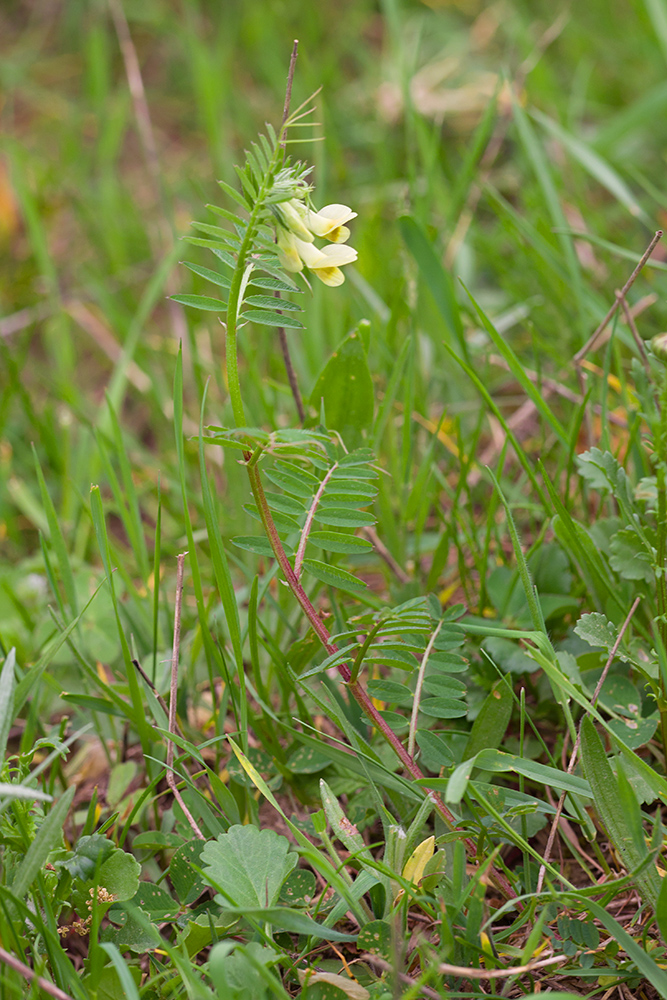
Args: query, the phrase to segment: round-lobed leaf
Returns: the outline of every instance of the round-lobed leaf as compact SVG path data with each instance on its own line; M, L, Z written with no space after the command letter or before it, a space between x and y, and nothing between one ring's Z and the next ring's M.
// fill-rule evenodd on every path
M268 829L260 830L251 825L245 826L235 825L215 840L206 843L201 854L203 870L213 888L221 887L233 906L251 909L271 907L276 903L283 883L298 861L298 856L290 850L291 845L287 839Z

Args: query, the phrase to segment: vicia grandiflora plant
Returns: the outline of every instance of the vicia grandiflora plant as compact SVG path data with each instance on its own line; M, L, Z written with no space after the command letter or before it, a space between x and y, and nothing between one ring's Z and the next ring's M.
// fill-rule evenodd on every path
M426 780L416 760L419 695L413 713L407 747L383 715L360 678L368 664L403 657L404 670L415 672L421 661L419 691L429 656L446 663L445 651L460 641L451 615L443 618L437 602L417 601L374 616L356 617L353 629L332 637L313 603L307 579L354 592L365 589L365 583L335 563L340 555L371 549L369 542L354 531L375 521L366 509L376 494L372 452L362 448L349 454L340 438L324 429L265 432L247 426L237 359L238 330L251 323L298 330L305 328L297 317L301 307L280 295L300 291L290 275L314 275L330 287L344 282L342 267L355 261L358 253L348 245L349 223L357 215L345 205L331 204L317 211L311 201L310 167L287 158L288 130L302 125L313 109L309 100L288 117L277 134L271 127L249 151L244 169L237 168L241 192L220 181L222 188L244 215L211 205L209 209L232 225L230 229L195 222L194 227L202 236L187 237L190 243L210 249L226 271L222 273L188 262L186 267L226 291L226 300L199 295L178 295L173 298L188 306L225 313L226 373L235 427L219 429L205 441L241 451L255 502L245 508L262 523L265 535L234 540L246 550L274 556L284 578L326 653L324 661L300 674L299 681L335 667L342 682L364 712L371 726L389 742L408 774L417 781ZM455 828L456 818L434 791L424 791L449 827ZM503 874L490 868L489 875L507 898L516 895ZM265 492L260 465L276 460L265 476L284 492ZM311 556L313 548L335 554L325 562ZM475 842L465 837L467 852L476 855Z

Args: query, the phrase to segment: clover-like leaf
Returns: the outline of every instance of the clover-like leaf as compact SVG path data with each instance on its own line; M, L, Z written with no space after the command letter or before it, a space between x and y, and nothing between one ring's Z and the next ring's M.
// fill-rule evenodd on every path
M204 872L215 888L221 888L234 906L244 908L271 907L276 903L284 880L296 865L298 859L296 854L290 851L290 843L286 838L268 829L260 831L254 826L233 825L226 834L219 835L217 839L206 844L201 855Z

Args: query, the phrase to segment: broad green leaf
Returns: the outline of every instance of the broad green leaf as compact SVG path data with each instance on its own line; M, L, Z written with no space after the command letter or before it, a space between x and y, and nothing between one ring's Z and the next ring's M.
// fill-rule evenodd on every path
M261 915L261 908L270 908L276 903L283 883L298 861L298 856L290 850L290 842L270 829L259 830L253 825L243 826L235 825L215 840L206 843L201 855L202 867L205 876L217 890L224 889L224 907L229 902L241 912L246 909L257 910Z
M103 887L115 897L116 901L123 902L131 900L139 888L139 877L141 873L141 866L132 855L112 845L112 850L107 854L103 854L100 864L95 863L88 875L77 879L71 894L72 902L80 914L85 913L85 906L90 897L90 891L96 885Z
M376 920L368 923L361 930L357 938L357 950L389 960L392 952L392 930L389 921Z
M595 447L576 456L576 461L579 468L579 473L595 490L610 490L619 501L631 508L633 504L633 491L625 471L615 457L608 451L604 452Z
M351 573L336 566L325 563L319 560L307 558L303 560L303 568L317 579L324 583L344 590L353 591L365 590L367 585L364 581L357 578Z
M509 723L514 702L513 694L509 684L500 679L494 686L485 699L473 724L463 756L466 760L487 748L496 749L502 741Z
M123 952L130 951L136 954L145 954L160 947L163 940L157 928L152 922L150 915L140 907L128 905L124 906L111 907L108 914L111 924L102 933L103 940L109 945L113 945Z
M184 305L206 311L224 312L227 308L227 303L212 297L190 294L177 294L170 297L172 300Z
M470 775L474 768L492 772L501 772L510 771L520 774L542 785L547 784L553 788L591 798L592 792L588 782L578 777L549 766L493 749L486 749L460 764L448 779L428 779L430 787L444 787L446 791L446 801L453 803L459 802L464 794Z
M272 311L256 309L245 310L245 308L240 318L244 321L251 321L257 324L301 330L305 329L305 325L289 314L282 314Z
M97 865L103 863L111 854L114 849L114 843L101 834L93 834L79 838L72 856L56 862L55 868L64 868L74 878L84 881L89 880L94 874Z
M207 886L200 873L194 869L193 864L201 867L200 857L204 847L204 842L196 839L181 845L174 854L169 865L169 877L180 902L185 906L191 905L202 893Z
M286 766L292 774L313 774L318 773L330 765L331 761L329 757L319 752L312 747L299 746L295 751L291 753L286 763Z
M323 404L328 428L339 432L348 447L354 447L361 442L363 433L370 428L373 419L374 403L373 383L360 333L358 328L346 338L333 354L318 377L310 397L310 404L319 413Z
M367 685L368 694L373 698L390 704L394 704L404 707L411 707L414 701L414 693L408 686L395 682L384 680L370 680Z
M631 528L624 528L615 533L610 542L610 565L623 579L632 580L642 580L650 584L655 578L655 571L652 564L655 560L655 551L649 552L637 532Z
M591 646L611 649L617 640L617 631L613 624L601 613L594 612L581 616L573 630L577 635Z
M308 906L314 898L317 892L317 881L313 872L303 868L294 870L288 877L282 887L279 899L280 905L293 906Z
M645 745L651 740L657 729L659 722L659 716L657 712L647 717L637 716L633 718L619 719L612 719L606 724L609 730L633 750Z
M583 767L591 788L597 811L601 821L624 866L633 877L644 902L655 911L660 890L660 879L652 864L635 875L635 870L647 859L648 849L643 839L638 844L637 825L641 829L640 809L633 792L632 799L628 793L631 787L624 775L624 783L614 776L601 740L590 718L585 715L581 729L581 751Z
M436 718L445 719L461 718L467 715L468 709L466 704L458 700L452 698L438 697L430 697L420 702L419 711L425 715Z
M454 763L455 757L447 741L447 734L433 732L429 730L417 729L416 740L421 752L421 760L430 771L439 772L443 767L447 767Z
M434 673L424 679L424 690L433 695L455 698L461 698L465 697L467 688L465 683L453 677L446 673Z

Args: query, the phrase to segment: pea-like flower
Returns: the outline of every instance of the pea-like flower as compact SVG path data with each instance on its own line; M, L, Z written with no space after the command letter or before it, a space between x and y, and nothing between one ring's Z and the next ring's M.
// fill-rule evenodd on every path
M278 235L278 252L281 263L285 270L295 272L301 271L305 265L317 275L326 285L337 286L343 283L345 279L340 267L357 259L357 251L350 247L342 244L325 246L320 250L310 242L306 242L287 230L281 230Z
M318 237L322 237L333 243L344 243L349 239L350 230L343 224L358 216L347 205L333 204L324 207L318 213L306 209L307 217L306 225L311 232Z
M344 246L350 235L350 229L344 224L357 216L348 206L336 204L326 206L318 212L309 209L302 199L294 198L275 204L272 209L277 221L277 242L279 259L284 269L293 272L301 272L304 265L314 272L325 284L336 287L345 281L340 267L357 259L357 252L348 246ZM319 249L314 246L314 236L326 239L331 244Z

